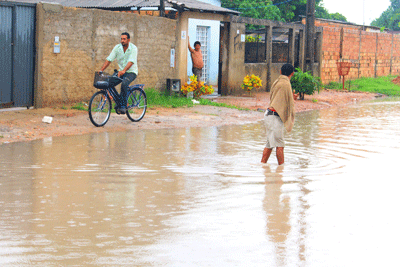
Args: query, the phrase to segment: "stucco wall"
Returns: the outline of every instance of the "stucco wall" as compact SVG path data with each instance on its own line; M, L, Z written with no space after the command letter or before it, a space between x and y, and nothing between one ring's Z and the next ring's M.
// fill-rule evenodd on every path
M246 75L245 70L244 58L245 50L245 43L241 41L241 35L245 33L245 23L231 23L230 28L229 42L228 61L228 77L227 86L225 94L231 95L240 94L243 90L241 86L244 76Z
M35 89L35 106L40 107L61 105L81 101L88 101L95 90L92 85L95 71L99 70L114 46L120 42L120 34L125 31L130 33L132 43L138 47L138 62L139 74L134 83L144 83L146 88L152 87L159 89L165 88L166 78L176 78L176 68L170 67L170 52L172 48L176 48L176 20L149 16L141 16L136 14L89 9L70 8L52 4L40 3L37 6L37 56L36 71L37 75ZM53 46L55 35L60 37L61 53L57 54L53 53ZM111 72L118 66L115 61L106 71Z

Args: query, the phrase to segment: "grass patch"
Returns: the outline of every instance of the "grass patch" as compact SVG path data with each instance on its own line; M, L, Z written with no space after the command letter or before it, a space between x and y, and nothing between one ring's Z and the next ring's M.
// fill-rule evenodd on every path
M393 83L392 81L396 76L384 76L382 77L373 78L369 77L365 77L358 79L345 81L345 87L351 91L357 91L374 93L378 93L390 96L400 96L400 86ZM335 82L331 82L324 87L330 89L342 89L342 84Z
M392 80L396 77L392 76L383 76L385 77L371 78L363 78L351 81L346 82L344 83L349 85L350 86L350 90L354 90L358 91L376 93L384 94L390 96L400 96L400 86L393 83Z
M173 95L169 95L168 93L161 92L153 88L149 88L145 90L147 98L147 106L149 109L157 107L173 108L186 107L193 107L193 103L191 99L181 96L177 94ZM207 99L202 99L202 97L199 101L201 105L206 105L219 107L223 107L241 110L249 110L249 109L223 103L219 103L211 101ZM81 102L76 104L70 107L72 109L88 111L88 104ZM115 102L112 103L112 108L111 112L115 112L114 108L115 106ZM64 106L61 108L64 109Z
M187 107L191 107L194 105L191 99L177 95L170 95L166 93L160 92L157 90L152 88L145 90L147 98L147 103L148 107L163 107L170 108ZM205 99L199 98L200 105L206 105L220 107L224 107L236 109L241 110L249 110L249 109L223 103L218 103Z
M148 108L157 107L175 108L182 107L191 107L193 106L193 102L189 99L185 97L181 97L178 95L170 95L166 93L160 92L154 88L145 89L145 90L147 98L147 104Z
M88 108L87 104L81 102L79 103L78 103L72 106L71 109L81 110L86 111L88 110Z
M329 82L328 84L324 86L327 89L334 89L339 90L343 88L342 84L337 82Z

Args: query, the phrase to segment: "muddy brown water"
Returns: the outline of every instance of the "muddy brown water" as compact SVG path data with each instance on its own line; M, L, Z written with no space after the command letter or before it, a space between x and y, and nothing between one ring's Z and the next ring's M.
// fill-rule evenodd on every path
M385 101L370 102L357 105L298 114L293 132L288 134L285 152L286 164L278 167L275 157L271 157L269 164L259 164L264 143L264 125L260 123L233 126L105 133L71 137L49 138L38 141L0 145L0 266L394 266L398 263L396 242L400 239L398 208L399 202L400 101L390 99Z

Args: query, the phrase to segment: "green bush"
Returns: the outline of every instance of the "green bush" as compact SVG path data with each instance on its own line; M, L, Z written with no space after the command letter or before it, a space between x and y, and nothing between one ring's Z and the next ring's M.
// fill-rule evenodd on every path
M300 99L300 100L304 100L304 96L305 94L309 95L313 95L315 91L319 91L321 87L321 82L319 77L315 77L313 76L308 72L303 72L300 68L296 68L294 75L291 80L292 88L296 91L294 92L299 93Z

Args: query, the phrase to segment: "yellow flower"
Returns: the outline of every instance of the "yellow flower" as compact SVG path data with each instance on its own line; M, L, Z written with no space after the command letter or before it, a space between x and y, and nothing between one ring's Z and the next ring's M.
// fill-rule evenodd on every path
M253 89L253 88L257 88L262 86L262 80L257 76L253 74L251 75L246 75L243 80L243 82L241 86L243 89L249 91Z

